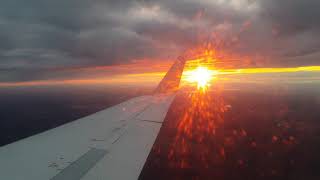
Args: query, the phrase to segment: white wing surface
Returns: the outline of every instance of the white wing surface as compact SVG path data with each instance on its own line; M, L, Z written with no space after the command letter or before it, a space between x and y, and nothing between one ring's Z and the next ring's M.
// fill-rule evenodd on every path
M165 87L175 88L176 90L183 69L184 61L180 59L172 67L179 65L177 77L177 68L173 68L167 73L166 78L170 77L170 73L176 75L169 80L176 86L169 86L163 80L159 85L154 95L137 97L107 109L37 135L18 141L0 148L0 179L13 180L91 180L97 179L124 180L137 180L159 131L168 110L175 96L175 92Z

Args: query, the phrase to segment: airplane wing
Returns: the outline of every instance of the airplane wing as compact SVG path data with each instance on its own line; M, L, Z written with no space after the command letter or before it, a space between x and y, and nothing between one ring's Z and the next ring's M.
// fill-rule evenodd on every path
M184 58L180 58L174 64L156 89L153 95L142 96L134 98L110 108L61 126L2 147L0 147L0 179L11 180L85 180L99 179L122 180L133 180L138 179L140 173L156 138L168 110L175 96L175 91L178 87L185 62Z

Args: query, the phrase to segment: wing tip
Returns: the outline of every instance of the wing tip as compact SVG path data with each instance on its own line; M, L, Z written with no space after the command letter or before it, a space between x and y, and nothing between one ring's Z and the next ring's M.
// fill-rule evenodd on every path
M179 88L181 78L186 60L186 58L182 56L179 56L175 62L171 67L159 84L156 89L155 88L154 94L164 93L168 93L177 91Z

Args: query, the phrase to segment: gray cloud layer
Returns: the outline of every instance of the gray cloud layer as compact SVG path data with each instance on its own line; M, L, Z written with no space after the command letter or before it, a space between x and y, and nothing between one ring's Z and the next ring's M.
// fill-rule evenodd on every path
M163 0L159 1L153 0L137 1L119 0L115 1L107 0L70 0L66 1L32 0L25 1L17 0L5 0L0 7L0 81L16 81L38 79L46 69L61 67L97 66L128 62L133 59L148 58L166 59L176 57L185 50L193 47L210 38L216 44L219 36L223 43L217 43L228 51L245 56L262 56L268 58L271 65L282 65L317 64L320 53L320 21L319 0L215 0Z

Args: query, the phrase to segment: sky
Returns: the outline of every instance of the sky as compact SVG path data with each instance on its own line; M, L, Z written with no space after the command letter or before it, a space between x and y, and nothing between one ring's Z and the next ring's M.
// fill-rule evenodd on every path
M176 57L209 43L214 50L222 57L222 62L231 63L235 67L241 67L245 65L251 67L284 67L314 65L320 65L320 21L319 0L182 0L70 0L66 1L60 0L51 1L47 0L3 0L0 7L0 84L16 83L70 80L87 80L100 78L113 79L120 76L126 77L132 73L135 77L142 73L161 73L167 69Z

